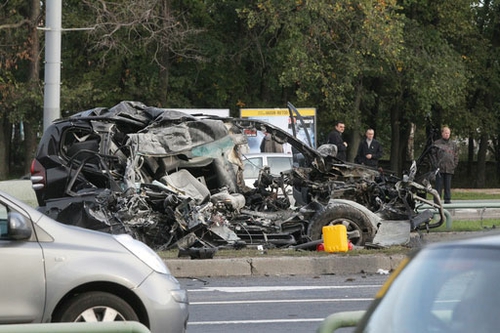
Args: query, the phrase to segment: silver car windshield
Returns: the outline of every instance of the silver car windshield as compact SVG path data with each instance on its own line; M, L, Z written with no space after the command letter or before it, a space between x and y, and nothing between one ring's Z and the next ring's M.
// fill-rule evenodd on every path
M416 257L408 265L393 282L361 330L363 332L476 332L497 332L500 326L500 289L497 285L500 274L499 250L488 248L451 248L445 248L424 250Z

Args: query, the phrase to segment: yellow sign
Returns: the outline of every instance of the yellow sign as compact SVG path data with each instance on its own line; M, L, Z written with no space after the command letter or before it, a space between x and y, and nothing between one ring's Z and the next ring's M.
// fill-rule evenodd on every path
M246 108L248 109L240 109L240 114L242 118L249 117L263 117L284 116L289 116L289 110L286 108L264 108L252 109ZM297 109L301 116L316 116L316 108L297 108Z
M294 112L292 117L290 117L290 113L288 108L242 108L240 111L240 117L243 118L253 119L266 122L287 132L306 144L316 147L315 135L316 129L316 108L298 108L297 110L302 121L298 121L297 117ZM260 152L260 144L263 137L263 134L256 131L255 132L247 133L249 152ZM284 148L287 153L291 152L291 148L289 144L285 144Z

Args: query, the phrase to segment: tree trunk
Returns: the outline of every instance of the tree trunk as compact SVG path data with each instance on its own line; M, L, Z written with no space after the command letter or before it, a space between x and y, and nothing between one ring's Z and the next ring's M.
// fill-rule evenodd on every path
M470 133L468 140L468 148L467 161L467 165L466 174L468 178L471 178L473 174L474 151L474 137Z
M397 102L392 106L390 115L391 121L391 143L390 162L390 166L391 170L395 172L399 175L402 173L402 165L401 148L402 144L400 134L400 128L401 130L400 121L400 114L399 105Z
M412 161L415 160L414 145L414 141L416 128L416 124L415 123L411 123L410 125L410 129L408 138L407 149L407 158Z
M29 174L32 161L35 155L36 150L37 146L37 137L35 133L39 132L38 131L38 125L34 126L29 122L24 122L24 133L25 161L23 170L23 174Z
M0 140L0 161L3 161L3 163L0 163L0 180L8 179L9 173L9 167L10 163L9 154L10 149L9 148L10 138L7 134L7 129L10 124L5 114L0 119L1 123Z
M476 187L480 188L484 188L486 183L486 156L488 145L488 136L484 134L482 134L480 138L478 154L477 168L476 175Z
M359 79L356 89L356 94L353 107L353 114L351 126L352 130L350 139L348 144L350 148L348 150L347 161L353 162L357 153L357 151L362 135L365 132L358 130L361 128L360 117L360 108L363 91L362 79Z
M36 0L31 0L31 10L30 15L29 34L31 43L30 52L29 81L29 87L32 92L38 91L39 84L40 66L39 58L40 50L39 33L37 29L39 18L40 20L40 1ZM37 143L36 133L38 132L38 126L32 124L38 124L38 120L41 119L40 114L40 109L37 103L34 102L31 109L24 122L24 152L23 173L26 174L30 172L31 162L33 158Z
M161 105L158 107L166 107L168 104L169 82L170 68L170 54L168 46L167 46L161 51L162 53L160 57L161 65L160 63L159 84L159 98ZM169 0L164 0L161 4L161 9L163 17L166 18L171 16L171 9ZM168 45L168 40L164 44Z
M496 169L497 179L500 179L500 137L497 135L493 141L494 145L494 153L496 164Z

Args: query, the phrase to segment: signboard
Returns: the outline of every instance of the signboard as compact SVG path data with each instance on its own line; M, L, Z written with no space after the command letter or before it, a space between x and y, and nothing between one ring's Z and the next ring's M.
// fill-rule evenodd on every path
M229 109L207 109L209 108L203 109L193 109L173 108L167 108L170 110L180 111L183 112L188 113L192 115L198 114L202 114L206 115L224 117L229 117L230 111Z
M305 129L306 128L309 134L313 148L316 148L316 108L297 108L297 110L302 117L304 124L296 117L290 118L290 113L288 108L257 108L253 109L249 108L244 109L240 109L240 117L243 118L253 119L267 122L286 131L291 135L293 135L292 122L294 122L297 133L296 135L299 140L309 145ZM256 153L260 152L260 144L264 136L264 133L252 133L248 132L247 134L250 153ZM287 143L284 147L284 151L287 153L291 153L291 148Z

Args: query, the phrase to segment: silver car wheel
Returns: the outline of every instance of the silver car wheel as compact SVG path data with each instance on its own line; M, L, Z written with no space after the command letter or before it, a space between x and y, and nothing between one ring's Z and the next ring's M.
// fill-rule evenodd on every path
M103 322L122 321L126 320L123 315L114 309L109 307L95 307L88 309L76 318L75 322Z

